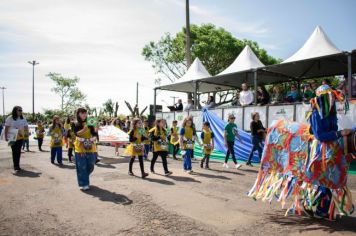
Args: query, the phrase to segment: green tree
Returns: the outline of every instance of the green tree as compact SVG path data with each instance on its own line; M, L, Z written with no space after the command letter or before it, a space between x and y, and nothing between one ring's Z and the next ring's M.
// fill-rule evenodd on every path
M193 60L197 57L200 59L211 75L216 75L225 69L231 64L246 45L249 45L261 62L267 65L274 64L280 61L267 54L266 50L260 48L257 43L250 40L240 40L236 38L229 32L222 28L217 28L212 24L202 24L201 26L195 25L191 25L191 40L192 46L191 48ZM168 32L157 42L151 42L143 47L142 54L145 59L151 63L159 77L156 82L160 83L162 77L171 81L174 82L180 78L186 71L185 50L185 28L183 28L181 32L178 32L173 38Z
M59 95L61 100L61 110L65 112L66 113L70 113L74 111L77 107L82 105L82 104L85 100L86 96L81 92L77 86L78 83L80 79L77 77L71 78L62 76L60 73L50 73L47 75L55 84L55 85L52 89L52 91Z
M110 99L109 99L104 103L103 104L103 111L111 118L114 112L114 106L115 106L114 102Z

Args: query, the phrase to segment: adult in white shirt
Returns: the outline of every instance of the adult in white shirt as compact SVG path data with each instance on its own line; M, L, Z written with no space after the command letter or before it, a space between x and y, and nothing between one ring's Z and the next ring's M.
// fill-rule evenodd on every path
M246 106L252 104L254 100L254 96L252 92L249 89L246 83L243 83L242 86L242 91L240 93L239 99L241 106Z
M22 108L19 106L15 106L12 111L12 115L8 117L7 118L5 122L5 131L4 133L6 142L7 141L11 141L10 138L10 133L13 133L13 131L17 131L17 136L15 141L11 143L12 154L14 169L17 172L21 170L20 166L21 148L22 148L25 131L28 132L28 124L22 113Z
M189 111L193 109L194 108L194 104L192 100L193 99L188 99L188 102L184 109L184 111Z

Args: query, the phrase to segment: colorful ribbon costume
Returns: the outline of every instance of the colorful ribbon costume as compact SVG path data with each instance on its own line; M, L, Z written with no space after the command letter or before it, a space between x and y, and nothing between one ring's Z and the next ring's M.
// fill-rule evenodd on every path
M311 100L312 111L310 115L310 125L283 120L276 121L268 130L261 162L261 167L254 185L248 194L252 198L270 202L274 199L281 202L283 209L287 203L291 203L287 209L286 214L294 212L301 216L303 209L308 215L326 217L333 219L336 213L344 215L351 215L354 209L351 194L346 185L348 168L353 154L345 152L344 139L338 131L335 104L335 99L346 102L345 108L347 109L347 102L343 95L327 86L320 86L316 92L317 96Z

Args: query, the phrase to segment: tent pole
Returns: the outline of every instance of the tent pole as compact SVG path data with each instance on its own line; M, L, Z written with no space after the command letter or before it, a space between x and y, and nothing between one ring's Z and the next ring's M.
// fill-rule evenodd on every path
M156 114L156 102L157 94L157 90L158 89L154 88L154 97L153 112L154 117Z
M194 81L194 108L197 109L198 109L198 97L197 99L198 95L197 97L198 89L198 81Z
M254 88L255 94L254 95L255 105L257 105L257 78L258 80L257 75L257 70L255 70L254 73Z
M348 76L347 74L348 80L348 85L347 83L348 91L348 98L352 98L353 91L352 90L352 60L351 53L349 53L347 54L348 68Z

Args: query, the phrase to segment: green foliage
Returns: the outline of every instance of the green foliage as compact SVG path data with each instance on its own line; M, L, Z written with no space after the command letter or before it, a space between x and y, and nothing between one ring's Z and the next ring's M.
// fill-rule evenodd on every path
M202 24L201 26L195 25L191 25L191 49L193 61L197 57L200 59L211 75L216 75L225 69L231 64L246 45L249 45L261 62L267 65L279 63L279 61L271 56L255 42L246 39L240 40L231 35L232 34L222 28L217 28L212 24ZM157 42L151 42L143 47L142 54L145 59L151 63L156 72L159 75L159 79L155 82L159 82L162 80L162 76L172 82L174 82L182 76L186 72L185 49L185 28L183 28L181 32L178 32L173 38L168 32Z
M109 115L110 119L111 118L114 112L114 106L115 106L114 102L110 99L108 99L103 105L103 110L106 115Z
M52 91L59 95L61 99L61 110L66 113L71 113L80 106L81 106L84 101L85 101L86 95L85 95L81 92L77 86L78 83L80 79L77 77L71 78L62 76L61 74L57 73L50 73L46 76L49 77L55 84L55 85L52 89Z

